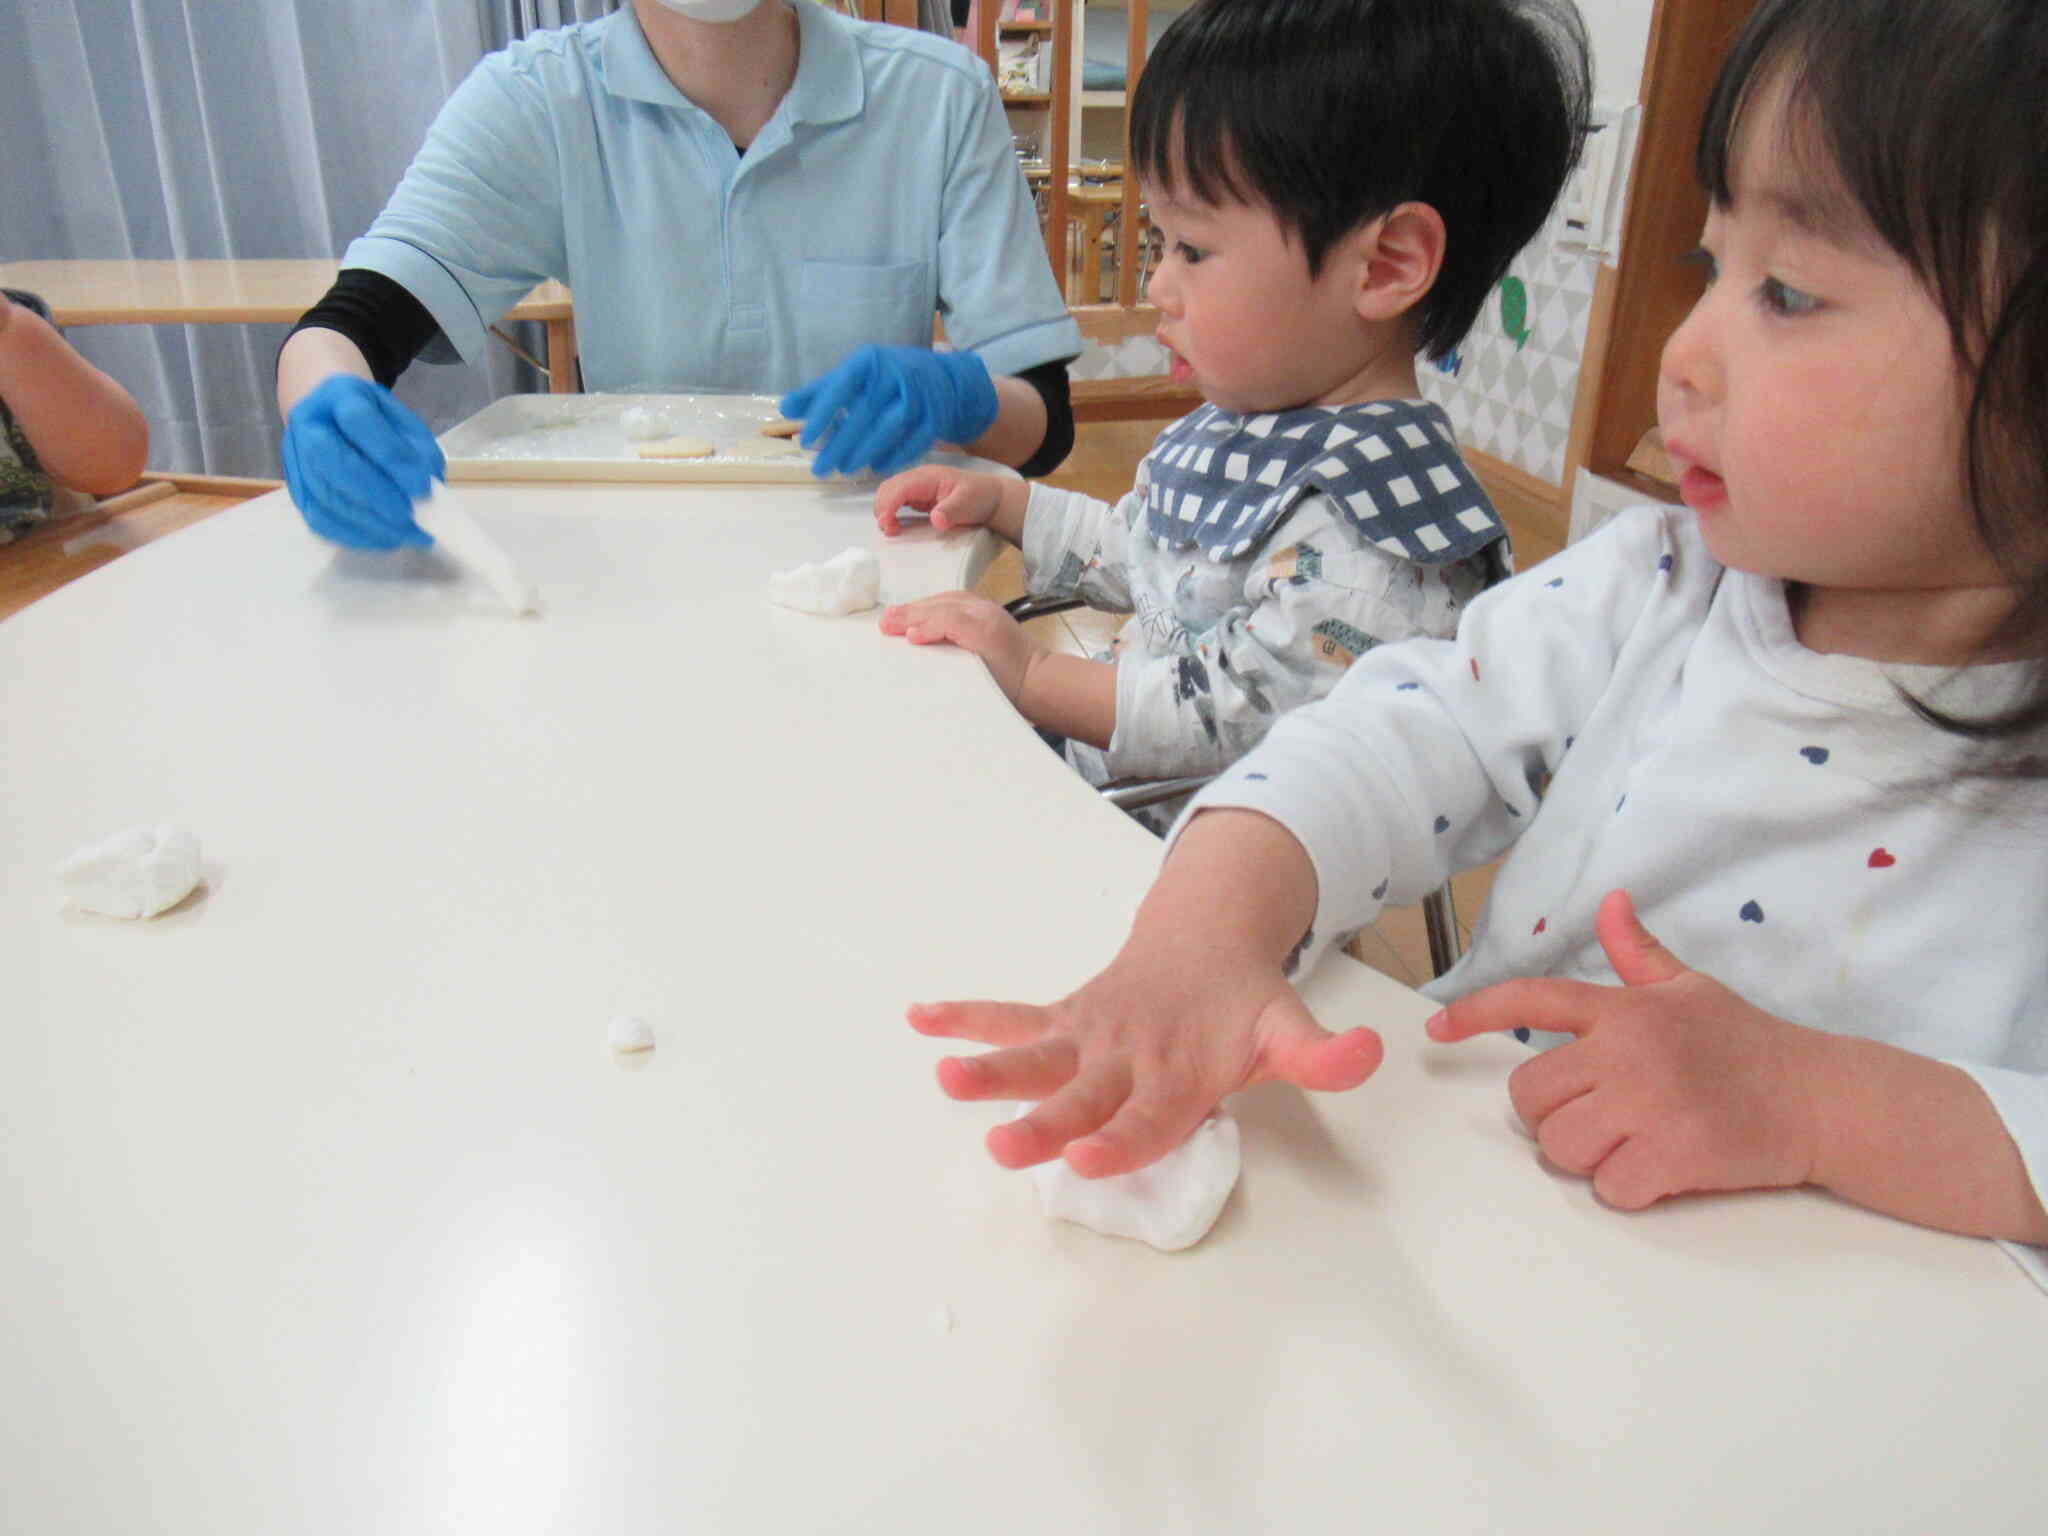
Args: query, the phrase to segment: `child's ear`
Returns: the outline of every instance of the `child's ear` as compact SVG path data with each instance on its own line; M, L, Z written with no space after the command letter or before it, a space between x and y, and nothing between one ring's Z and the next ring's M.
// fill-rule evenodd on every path
M1359 231L1359 283L1356 302L1360 317L1373 321L1391 321L1409 313L1429 293L1442 267L1447 233L1442 216L1433 206L1416 201L1400 204Z

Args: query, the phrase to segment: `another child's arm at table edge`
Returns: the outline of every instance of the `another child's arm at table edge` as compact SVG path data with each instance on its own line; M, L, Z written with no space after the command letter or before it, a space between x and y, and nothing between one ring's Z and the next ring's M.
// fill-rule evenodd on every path
M8 301L0 309L0 393L44 470L58 484L95 495L116 493L135 483L146 465L149 439L147 421L127 390L71 348L59 332L31 309Z

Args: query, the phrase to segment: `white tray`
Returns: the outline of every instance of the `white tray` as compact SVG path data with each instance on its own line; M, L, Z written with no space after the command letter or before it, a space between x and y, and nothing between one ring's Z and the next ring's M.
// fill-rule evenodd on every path
M735 446L778 418L777 397L764 395L520 394L500 398L440 436L449 481L605 480L664 482L807 482L813 480L809 450L774 457L737 452ZM701 459L645 459L637 456L638 441L628 438L620 419L633 406L650 411L662 427L660 436L691 436L710 442L717 452Z

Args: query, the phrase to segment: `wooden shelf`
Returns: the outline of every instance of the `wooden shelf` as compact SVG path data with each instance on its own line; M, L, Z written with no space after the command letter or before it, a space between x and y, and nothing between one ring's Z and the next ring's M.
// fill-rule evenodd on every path
M1012 93L1006 92L1001 96L1005 107L1042 108L1050 106L1053 98L1050 93L1039 92L1027 93Z
M1007 21L998 23L998 33L1004 35L1051 34L1054 24L1049 19L1038 21Z

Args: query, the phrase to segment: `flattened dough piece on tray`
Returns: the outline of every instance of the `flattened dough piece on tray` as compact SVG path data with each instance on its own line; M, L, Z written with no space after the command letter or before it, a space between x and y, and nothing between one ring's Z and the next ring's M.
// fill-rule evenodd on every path
M808 451L789 439L764 435L743 437L734 444L731 452L735 457L768 458L806 455Z
M691 436L678 436L636 443L635 454L642 459L707 459L716 453L716 445L707 439Z

